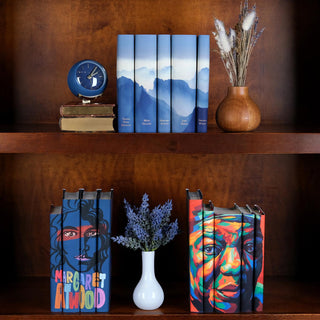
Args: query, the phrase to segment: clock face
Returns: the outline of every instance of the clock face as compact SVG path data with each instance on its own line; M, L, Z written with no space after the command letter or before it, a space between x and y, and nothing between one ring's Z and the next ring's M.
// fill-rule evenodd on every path
M101 96L106 87L108 82L108 78L107 73L104 67L99 63L93 60L88 59L80 61L73 65L68 74L68 84L71 91L74 95L78 97L93 98Z
M101 69L96 65L89 62L86 62L78 67L76 74L77 80L82 87L89 90L94 90L98 89L103 85L104 81L104 75Z

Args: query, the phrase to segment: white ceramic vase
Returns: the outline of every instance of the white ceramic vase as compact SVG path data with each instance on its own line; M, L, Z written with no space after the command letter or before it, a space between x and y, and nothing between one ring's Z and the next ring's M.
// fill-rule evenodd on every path
M153 310L159 308L162 304L164 300L164 293L162 288L155 277L154 266L155 251L142 251L142 273L141 278L138 283L133 293L133 299L136 306L141 309L146 310Z

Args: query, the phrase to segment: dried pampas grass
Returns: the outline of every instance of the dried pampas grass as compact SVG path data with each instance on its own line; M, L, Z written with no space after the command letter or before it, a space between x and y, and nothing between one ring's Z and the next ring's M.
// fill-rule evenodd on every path
M219 53L228 74L230 82L233 86L245 86L248 64L253 49L264 30L264 28L257 32L258 18L256 14L256 9L255 5L249 10L248 0L244 0L244 5L240 4L240 11L239 20L234 29L230 28L229 34L227 33L223 22L215 18L214 21L216 30L213 34L219 49Z

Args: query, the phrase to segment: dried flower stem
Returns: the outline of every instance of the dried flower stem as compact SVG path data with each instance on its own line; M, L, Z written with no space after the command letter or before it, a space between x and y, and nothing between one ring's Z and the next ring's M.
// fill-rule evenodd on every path
M215 18L215 25L217 32L213 32L219 49L219 52L225 68L228 74L230 82L233 86L245 86L247 74L247 70L251 54L256 43L264 30L264 28L257 33L258 16L256 16L255 5L250 11L249 9L248 0L244 0L244 4L240 3L240 10L239 21L235 27L235 31L236 35L234 40L234 32L231 28L228 36L225 30L223 22ZM228 39L229 43L227 45L225 40Z

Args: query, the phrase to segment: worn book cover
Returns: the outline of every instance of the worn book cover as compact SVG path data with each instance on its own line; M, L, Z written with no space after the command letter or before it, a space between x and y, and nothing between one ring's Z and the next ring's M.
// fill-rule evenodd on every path
M192 192L187 189L187 209L189 225L189 275L190 297L190 312L203 313L204 311L204 276L203 253L203 203L201 191Z
M50 211L50 290L51 312L62 312L63 308L63 293L62 270L62 248L61 229L62 217L61 213L62 207L60 206L51 206Z
M60 106L60 115L63 117L79 117L92 116L99 117L103 116L110 117L114 117L115 115L115 104L92 103L72 102L68 103Z
M114 128L113 124L115 120L115 116L109 117L92 117L64 117L60 118L59 123L60 129L63 131L89 132L105 131L106 132L113 132Z

